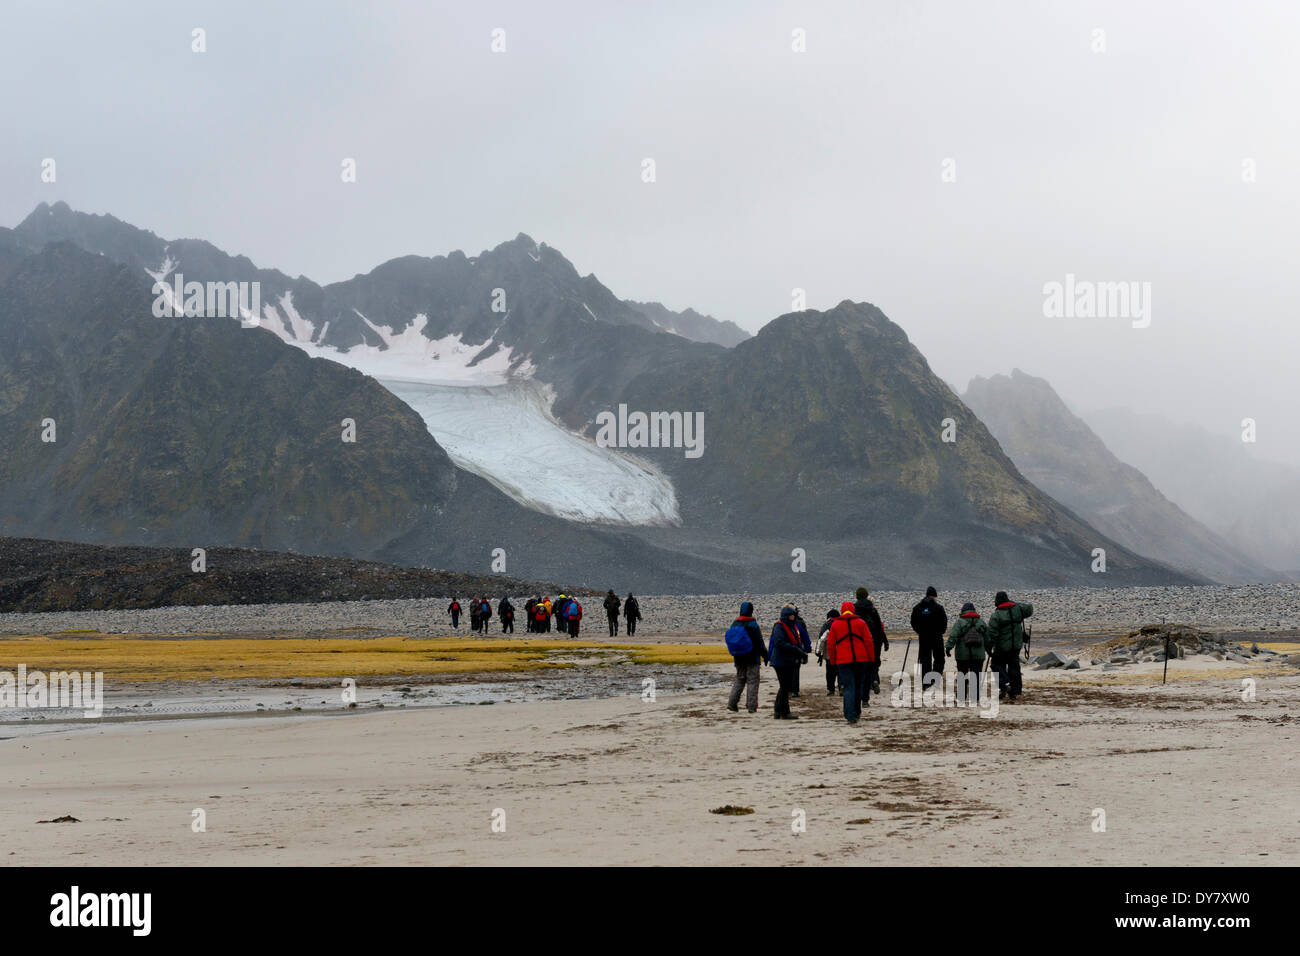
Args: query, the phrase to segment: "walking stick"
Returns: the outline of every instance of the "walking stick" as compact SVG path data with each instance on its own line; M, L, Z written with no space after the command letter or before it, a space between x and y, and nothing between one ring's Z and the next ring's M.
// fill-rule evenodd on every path
M1165 654L1162 681L1162 685L1166 683L1167 679L1167 674L1169 654L1169 635L1167 630L1166 632L1165 643ZM1162 616L1162 627L1166 621Z

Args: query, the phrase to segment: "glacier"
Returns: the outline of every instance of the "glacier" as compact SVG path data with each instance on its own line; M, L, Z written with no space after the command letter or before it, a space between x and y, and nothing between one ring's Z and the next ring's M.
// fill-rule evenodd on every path
M428 317L419 314L400 333L369 321L360 311L356 313L381 340L382 346L359 345L345 351L321 344L328 322L319 331L298 313L288 292L274 305L264 305L262 326L310 355L344 364L373 377L422 416L429 431L457 466L480 476L525 507L574 521L630 525L679 525L680 510L671 480L652 464L617 448L604 448L564 427L550 415L554 397L547 386L532 380L533 365L504 346L467 345L455 333L435 340L424 335Z

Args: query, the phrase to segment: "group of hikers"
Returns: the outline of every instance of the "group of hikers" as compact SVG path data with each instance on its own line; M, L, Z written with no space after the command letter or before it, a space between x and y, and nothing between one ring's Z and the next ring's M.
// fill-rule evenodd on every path
M553 600L547 596L531 597L524 605L526 628L529 633L550 633L553 619L555 630L574 638L578 637L584 609L576 597L560 594ZM620 609L626 621L627 633L632 636L641 617L638 600L630 592L622 602L611 589L603 602L608 618L610 636L617 636ZM494 614L493 606L486 597L478 597L469 602L471 632L487 634ZM515 609L508 597L503 597L496 606L495 615L500 622L502 633L514 633ZM454 596L447 609L453 628L458 629L463 607Z
M471 632L488 633L490 622L494 615L494 610L490 600L485 597L476 597L469 602ZM495 611L495 615L500 622L502 633L513 633L515 610L508 597L502 597ZM447 609L453 628L459 630L459 621L464 609L457 598L453 597Z
M825 671L827 695L842 694L844 718L851 724L857 723L873 692L880 693L880 661L889 644L881 618L864 586L856 589L855 599L827 612L815 645L797 605L785 604L766 644L750 601L742 602L739 615L725 634L726 645L734 660L736 674L730 692L727 709L737 713L743 693L749 713L757 712L760 660L776 670L778 684L773 715L775 719L798 719L790 710L790 698L799 696L799 671L813 653ZM943 674L946 656L952 656L965 681L959 682L959 691L974 685L975 702L979 700L979 682L986 658L997 675L1000 701L1015 702L1022 692L1019 652L1029 644L1024 620L1033 614L1033 604L1011 601L1005 591L996 592L993 611L986 622L971 602L965 603L951 629L935 588L929 586L923 599L912 610L910 624L918 639L917 663L922 675Z

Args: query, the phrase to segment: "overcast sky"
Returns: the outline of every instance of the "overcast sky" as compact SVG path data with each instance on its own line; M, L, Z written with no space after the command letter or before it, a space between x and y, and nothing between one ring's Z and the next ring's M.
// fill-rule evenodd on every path
M1076 410L1122 404L1237 436L1243 417L1258 419L1258 454L1300 463L1300 325L1295 290L1300 250L1299 3L899 3L639 3L20 2L5 0L1 44L0 224L14 226L42 199L111 214L170 238L201 237L263 265L328 283L399 255L479 251L524 232L555 247L622 297L696 308L752 330L791 308L792 288L806 289L808 307L825 309L846 298L873 302L900 324L950 384L1019 367L1049 380ZM1128 318L1045 318L1043 286L1070 273L1080 280L1151 282L1151 326L1136 330ZM57 160L57 183L40 182L43 158ZM193 28L206 29L207 53L191 52ZM340 181L343 158L356 159L357 182ZM643 159L655 159L656 182L642 182ZM493 29L504 29L506 52L492 53ZM792 50L794 30L806 31L806 53ZM955 160L955 182L944 182L944 160Z

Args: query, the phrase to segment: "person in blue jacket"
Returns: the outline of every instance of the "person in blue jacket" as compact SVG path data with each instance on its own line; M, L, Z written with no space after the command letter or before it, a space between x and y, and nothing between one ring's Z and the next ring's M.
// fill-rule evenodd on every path
M757 713L760 670L759 660L768 661L768 656L757 621L753 617L754 611L752 602L746 601L740 605L740 612L734 623L742 625L750 638L750 650L733 658L736 674L729 697L727 709L732 712L738 712L741 694L746 696L746 708L750 714Z
M794 620L800 634L805 663L808 655L812 652L813 647L806 624L799 611L797 605L792 605L795 615ZM794 666L790 697L800 697L800 675L801 663Z
M774 704L774 719L798 719L790 713L789 700L795 669L807 660L797 622L797 610L790 604L782 608L780 618L773 627L768 650L769 663L777 673L779 687Z

